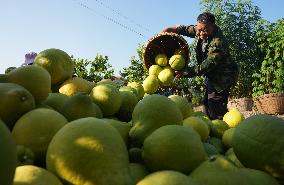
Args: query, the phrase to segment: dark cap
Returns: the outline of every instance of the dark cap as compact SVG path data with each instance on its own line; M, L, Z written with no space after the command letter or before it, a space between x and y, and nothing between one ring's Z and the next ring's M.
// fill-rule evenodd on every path
M204 12L202 13L197 17L197 21L199 22L206 23L211 23L215 24L215 18L214 14L208 12Z

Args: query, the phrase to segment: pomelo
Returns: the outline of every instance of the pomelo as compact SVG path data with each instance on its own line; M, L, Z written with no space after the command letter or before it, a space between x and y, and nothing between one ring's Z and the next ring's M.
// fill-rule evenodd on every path
M184 97L177 95L171 95L167 98L169 98L176 103L179 108L180 109L183 116L183 120L184 119L192 115L193 111L193 107L191 103Z
M229 148L232 147L232 142L233 136L235 129L236 128L232 128L228 129L224 132L222 137L222 141L225 146Z
M148 170L146 168L143 164L135 163L130 163L129 165L131 177L132 177L133 183L135 183L135 184L139 182L142 179L149 174Z
M90 87L92 87L89 81L86 80L82 78L77 77L73 77L65 81L60 85L59 92L68 96L72 96L76 94L78 92L84 92L88 94L89 94L92 88Z
M185 66L185 61L184 57L180 54L175 54L169 59L169 63L172 69L176 70L180 70L184 68Z
M120 92L122 100L121 105L118 111L115 115L119 120L126 122L130 121L132 118L132 113L134 109L134 108L138 102L137 96L133 93L129 91L121 91L120 89L119 93Z
M198 117L190 116L183 120L183 126L187 126L191 127L198 133L201 138L202 141L206 141L209 136L209 133L210 131L207 125L202 119Z
M17 150L17 166L28 165L33 165L34 163L34 159L35 157L33 151L29 148L23 145L18 145L16 146Z
M244 167L242 163L241 165L241 163L236 156L234 152L233 148L230 148L226 151L225 156L225 157L236 165L237 167L242 168Z
M159 81L157 77L158 76L153 75L149 75L149 76L145 78L142 85L145 93L152 94L156 92L158 90L159 86Z
M156 55L155 59L155 63L160 66L166 66L168 64L168 60L166 55L164 54L160 54Z
M151 65L149 69L149 75L153 75L158 76L161 71L162 71L162 67L158 65Z
M131 87L135 89L136 89L137 93L138 100L139 100L143 98L145 91L144 93L144 89L141 83L137 82L130 82L126 85Z
M68 100L69 97L66 95L59 93L49 93L49 95L46 100L45 99L42 103L47 105L53 108L54 110L59 111L61 110L61 106L63 105L66 100Z
M243 121L245 119L243 114L236 108L233 108L228 111L230 112L228 112L224 115L223 120L228 124L230 128L234 128L238 126L236 125L239 125L241 121Z
M164 67L160 73L159 72L158 78L161 84L165 86L168 86L172 84L174 79L174 72L171 68L170 66L165 66L167 67Z
M222 138L223 135L225 131L229 129L230 128L226 122L222 120L216 119L217 120L212 120L211 122L210 131L210 135L214 137L221 138Z
M275 178L274 178L270 175L265 172L259 170L247 168L241 168L240 171L249 181L250 185L280 185Z

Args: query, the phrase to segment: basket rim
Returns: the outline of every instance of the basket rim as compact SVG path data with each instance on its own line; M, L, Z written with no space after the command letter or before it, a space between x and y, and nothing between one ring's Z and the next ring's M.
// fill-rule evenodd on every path
M153 62L149 61L150 60L148 56L149 51L153 45L153 42L158 39L162 39L160 38L165 37L170 36L167 38L171 38L172 37L174 41L176 39L179 45L183 45L180 47L184 50L185 54L185 60L186 64L188 64L189 56L189 46L186 40L180 35L176 33L170 32L160 32L149 39L145 45L143 55L143 60L144 64L148 70L150 67L150 66L154 64ZM159 48L159 46L156 47Z

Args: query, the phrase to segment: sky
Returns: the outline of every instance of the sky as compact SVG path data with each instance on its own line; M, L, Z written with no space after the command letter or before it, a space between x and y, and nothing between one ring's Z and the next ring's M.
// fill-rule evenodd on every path
M132 56L138 57L136 50L139 44L146 44L149 39L167 27L182 24L195 24L196 18L201 11L200 0L124 0L50 0L46 1L40 0L10 0L8 1L0 0L0 74L4 73L5 69L11 66L18 67L24 63L26 53L30 52L34 52L38 53L46 49L53 48L60 49L77 58L92 60L99 54L109 57L109 63L113 66L116 75L124 68L130 66L130 60ZM263 18L271 22L275 22L284 16L283 10L284 4L284 0L253 0L254 5L258 6L261 10ZM190 43L190 39L184 38Z

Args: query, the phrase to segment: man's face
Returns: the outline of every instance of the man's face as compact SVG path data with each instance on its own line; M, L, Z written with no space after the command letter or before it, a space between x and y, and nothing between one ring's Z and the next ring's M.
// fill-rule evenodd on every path
M196 29L196 34L199 38L203 40L208 38L208 36L210 36L213 32L215 28L215 25L211 23L197 22Z

